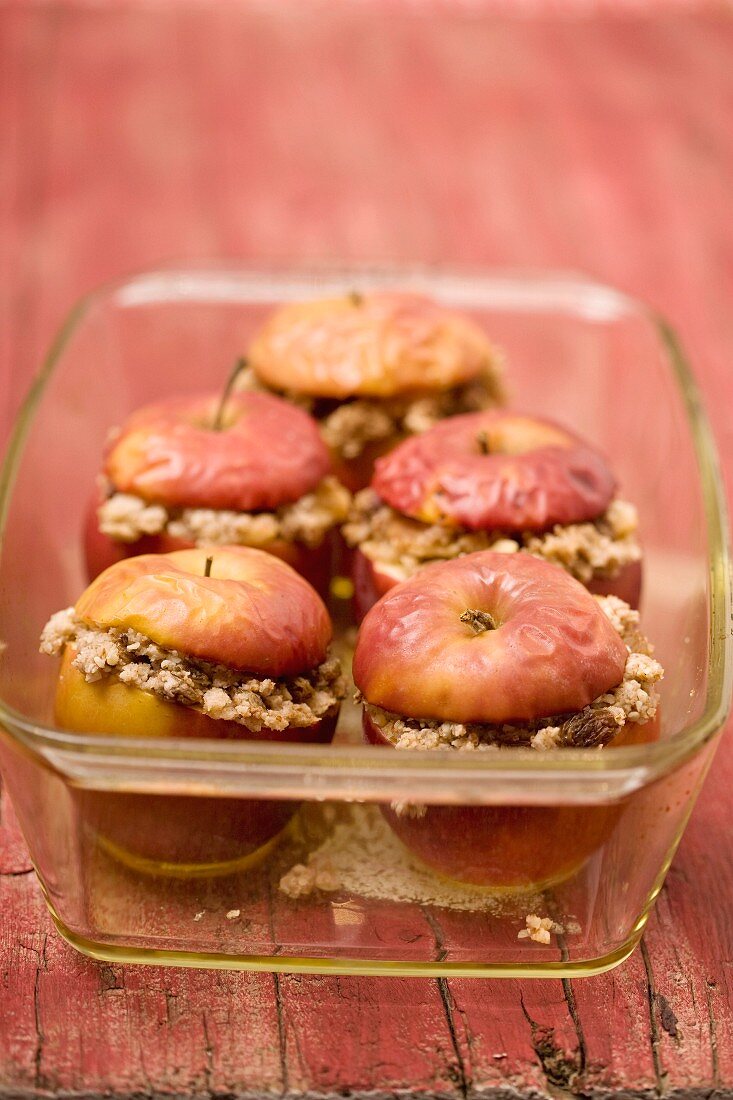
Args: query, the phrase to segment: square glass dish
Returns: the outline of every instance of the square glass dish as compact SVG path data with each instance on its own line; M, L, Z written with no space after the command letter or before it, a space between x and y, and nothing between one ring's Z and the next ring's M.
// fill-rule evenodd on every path
M728 709L731 683L730 582L724 506L714 447L689 369L670 327L626 296L579 278L349 270L277 273L215 268L150 273L104 288L81 303L65 323L20 413L1 476L0 635L0 763L54 921L66 940L93 957L112 960L296 971L533 976L594 974L622 962L637 944L711 760ZM638 505L645 558L642 624L665 668L659 741L624 748L475 754L383 751L361 743L355 706L345 706L333 746L254 742L161 740L71 734L54 728L51 715L57 663L38 652L39 632L51 613L74 602L84 587L82 519L109 429L137 407L165 395L217 386L271 306L283 301L378 285L420 290L473 315L503 352L513 404L556 419L581 432L607 453L626 497ZM479 837L491 836L504 871L491 888L434 875L396 838L379 809L399 801L438 807L447 814L456 854L471 844L475 862L484 858ZM556 921L548 944L517 936L532 913ZM265 820L287 823L267 845L242 847L244 833ZM325 888L298 895L299 884L320 870ZM511 871L524 859L535 869L519 886ZM344 624L349 604L333 598L334 617Z

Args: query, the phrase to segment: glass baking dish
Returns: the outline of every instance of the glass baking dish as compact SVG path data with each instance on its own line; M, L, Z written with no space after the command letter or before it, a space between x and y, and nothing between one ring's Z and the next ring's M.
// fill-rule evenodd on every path
M20 414L2 472L0 586L0 765L59 933L80 950L100 959L273 970L414 975L575 976L601 972L626 959L638 941L693 806L728 712L731 679L729 566L724 505L714 446L688 366L670 326L618 292L574 276L481 274L402 270L316 270L283 273L219 267L149 273L103 288L78 304L61 330ZM346 705L333 746L77 736L54 728L50 718L56 663L38 654L38 633L51 612L73 603L85 585L81 540L82 518L108 430L136 407L168 393L218 385L266 312L279 301L379 285L414 288L473 315L503 351L514 404L556 418L585 434L609 455L626 496L639 507L645 558L642 622L665 668L660 741L618 749L464 755L389 752L361 744L355 705ZM379 809L397 800L451 809L456 849L472 840L472 821L497 821L506 839L506 865L538 844L536 881L476 887L434 875L396 838ZM242 815L273 812L290 824L252 856L231 860L230 842ZM555 921L547 944L520 935L529 914ZM297 885L326 868L330 887L297 896ZM333 609L344 649L349 602L334 597Z

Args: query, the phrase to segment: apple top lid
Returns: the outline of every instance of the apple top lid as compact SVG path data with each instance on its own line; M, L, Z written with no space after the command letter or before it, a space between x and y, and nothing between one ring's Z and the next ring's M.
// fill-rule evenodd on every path
M248 360L259 379L274 390L342 400L353 397L389 398L404 394L445 390L481 376L493 377L500 393L498 357L482 330L469 318L445 308L426 296L411 293L382 291L287 304L274 311L250 344Z
M353 665L354 681L368 702L403 716L487 724L522 721L579 711L622 681L628 654L625 644L597 601L578 581L556 566L525 554L512 555L483 551L431 566L389 591L366 615L359 632Z
M325 660L333 629L326 607L313 588L285 562L261 550L238 547L206 547L158 555L144 555L117 562L97 577L77 601L75 611L82 621L102 629L133 629L164 648L192 658L265 677L277 678L297 675L315 668Z
M511 533L544 531L556 525L586 522L602 516L614 496L617 484L602 454L573 434L553 422L516 413L489 410L451 417L422 434L407 439L376 463L372 486L378 496L398 512L427 523Z
M225 412L219 425L220 394L212 392L191 396L179 397L142 408L133 414L113 436L107 451L103 470L115 491L133 494L150 503L158 503L172 507L203 508L242 511L270 510L296 501L314 489L331 468L329 452L321 438L316 423L307 413L272 395L248 392L233 393L227 400Z

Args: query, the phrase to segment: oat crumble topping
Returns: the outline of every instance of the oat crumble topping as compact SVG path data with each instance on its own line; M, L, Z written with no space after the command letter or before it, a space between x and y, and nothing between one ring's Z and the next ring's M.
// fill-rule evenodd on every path
M343 534L350 547L358 547L373 561L398 568L405 578L412 576L431 561L447 560L476 551L490 549L496 552L526 552L559 565L584 584L595 578L614 578L626 564L640 560L641 552L636 535L638 520L636 509L631 503L621 500L612 501L605 513L593 522L555 526L552 531L537 535L529 532L516 536L500 532L469 531L463 528L426 524L401 514L382 501L373 489L366 489L356 494Z
M333 476L323 478L315 490L293 503L284 505L273 512L244 512L208 509L171 509L159 504L149 504L132 494L114 492L98 509L99 529L105 535L119 542L134 542L144 535L155 535L164 531L171 536L198 544L264 546L276 539L302 543L309 548L319 546L328 531L347 519L351 497L348 491Z
M600 696L577 714L539 718L521 725L505 723L501 725L458 723L433 719L416 719L400 716L371 704L366 703L368 715L386 738L398 749L430 749L472 751L498 751L502 748L528 746L537 751L547 751L565 747L602 747L613 739L627 723L642 724L654 718L660 700L655 686L663 677L663 667L651 656L652 648L639 629L639 613L617 597L597 595L596 599L629 650L622 681L616 688ZM408 816L414 816L414 808L393 806L396 812Z
M104 630L82 622L71 607L56 613L45 626L41 636L40 652L59 656L68 643L77 649L73 664L90 684L111 675L126 683L170 701L191 707L213 718L237 722L252 732L267 729L281 731L291 727L306 728L333 712L346 690L339 660L330 657L310 673L284 679L258 679L222 666L186 657L161 647L137 631L116 629Z
M438 393L376 399L357 398L339 403L336 408L320 413L318 399L292 392L271 391L259 381L251 368L245 373L241 384L243 388L273 392L307 411L319 421L323 438L329 447L345 459L353 459L359 456L367 445L397 435L420 434L444 418L461 413L473 412L504 403L504 392L502 384L496 373L496 364L492 365L483 375L466 383Z

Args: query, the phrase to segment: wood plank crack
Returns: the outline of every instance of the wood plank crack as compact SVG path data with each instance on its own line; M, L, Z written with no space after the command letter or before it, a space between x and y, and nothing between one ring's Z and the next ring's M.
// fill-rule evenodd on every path
M289 1074L287 1060L287 1037L285 1025L280 976L277 972L272 974L274 986L277 1018L279 1059L282 1083L282 1088L281 1092L284 1097L289 1091Z
M447 956L447 950L445 946L443 930L439 922L426 906L420 906L420 909L433 934L435 951L435 960L439 962L443 961Z
M587 1047L583 1027L574 992L570 979L564 978L562 982L563 993L576 1035L577 1043L577 1074L582 1077L585 1073L587 1065ZM559 933L558 939L562 961L567 962L569 958L569 953L565 933ZM550 895L548 899L548 903L553 916L557 920L557 909L554 896Z
M45 1038L45 1032L43 1027L40 1003L40 989L41 973L48 970L47 949L47 935L44 934L38 963L36 967L33 992L34 1018L36 1038L36 1044L34 1054L34 1084L37 1089L43 1088L45 1084L42 1068L42 1064Z
M656 1089L658 1096L664 1096L666 1091L667 1074L663 1067L660 1048L661 1037L657 1020L657 994L655 989L652 965L645 939L643 937L640 943L640 952L643 960L646 976L646 990L648 1003L652 1057L656 1084Z
M575 1030L577 1041L577 1072L579 1076L584 1075L587 1064L587 1050L584 1032L574 992L571 981L565 977L562 981L563 990L569 1013Z
M713 1085L716 1089L720 1084L720 1073L718 1043L717 1032L718 1023L714 1013L713 1004L713 992L717 987L717 983L709 978L706 983L706 998L708 1018L708 1025L711 1053L712 1075Z
M520 1002L523 1013L530 1027L532 1045L546 1079L549 1091L553 1096L564 1097L584 1095L576 1089L581 1073L581 1053L580 1046L574 1055L568 1055L560 1048L555 1039L555 1028L540 1024L531 1017L526 1007L523 996L520 989ZM583 1060L585 1057L585 1044L583 1043Z
M202 1024L204 1039L204 1044L205 1062L203 1072L206 1092L209 1097L214 1097L214 1092L212 1088L213 1068L213 1059L214 1049L211 1040L208 1027L208 1021L206 1012L202 1012Z
M436 979L450 1035L455 1060L454 1065L447 1066L449 1075L454 1082L458 1090L464 1099L469 1095L471 1084L468 1077L456 1030L454 1016L454 1003L447 979L443 978Z

